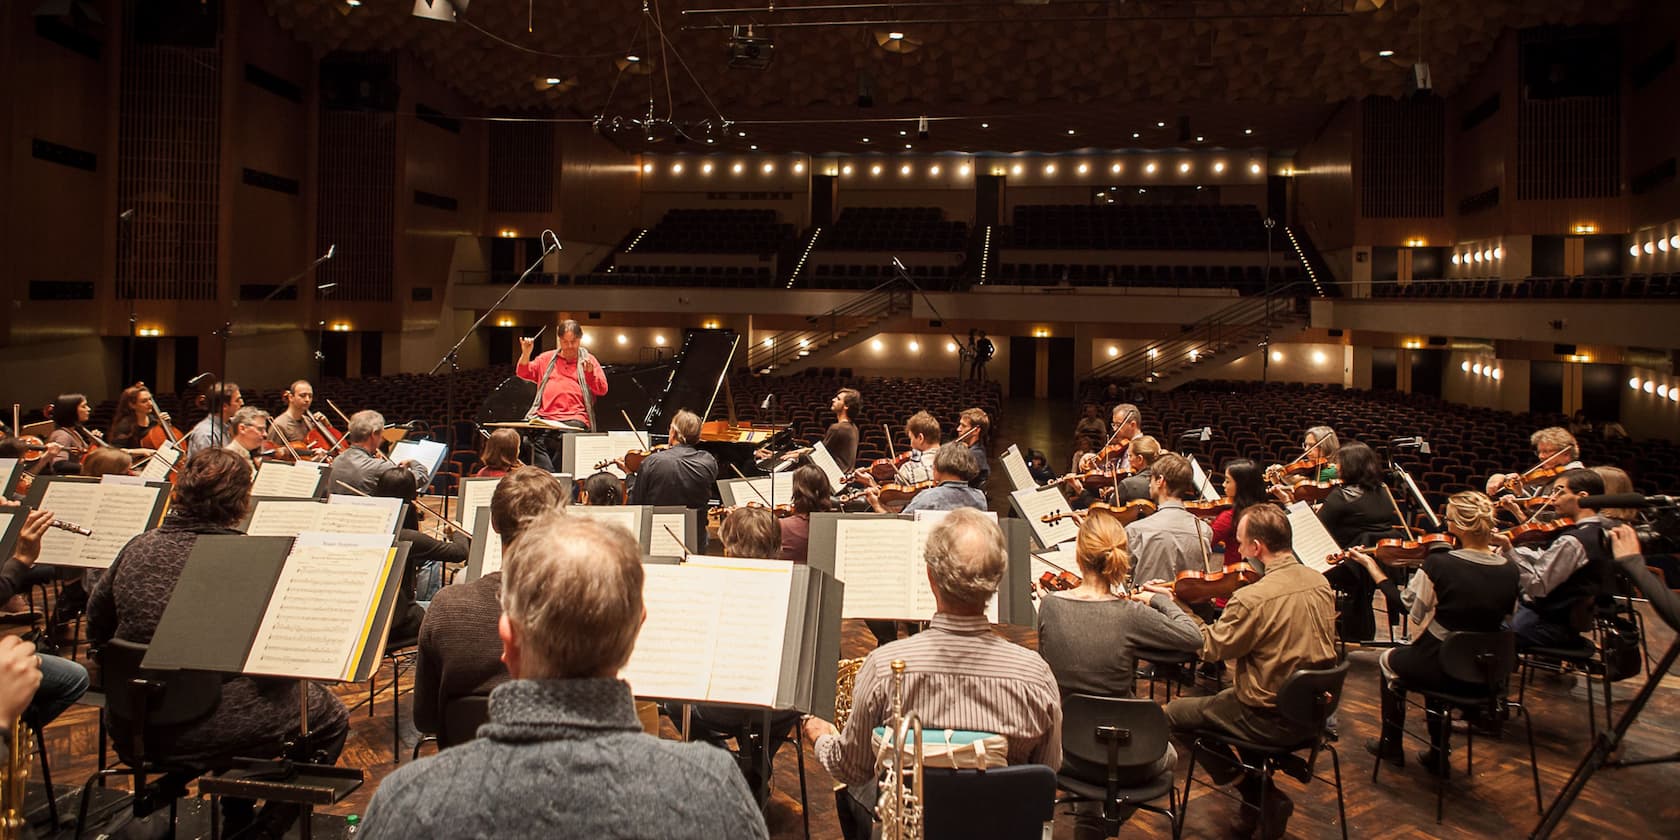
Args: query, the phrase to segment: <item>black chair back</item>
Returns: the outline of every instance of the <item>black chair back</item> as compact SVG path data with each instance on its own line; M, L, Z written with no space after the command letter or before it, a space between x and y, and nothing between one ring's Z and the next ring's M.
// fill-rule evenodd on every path
M1162 707L1152 700L1073 694L1063 698L1063 773L1094 784L1102 784L1107 780L1111 749L1117 769L1151 767L1167 750L1169 727Z
M98 657L106 698L105 712L114 724L128 730L128 738L115 741L119 756L127 763L143 761L147 753L143 737L147 728L186 724L209 715L219 703L223 678L221 674L199 671L155 671L141 668L149 646L114 638L103 646Z
M1296 670L1278 690L1277 705L1279 713L1287 719L1305 727L1321 727L1339 705L1349 664L1345 660L1329 668Z
M1055 772L1045 765L1018 765L981 771L971 770L924 769L923 816L925 840L1040 840L1044 835L1044 824L1053 821L1057 786Z
M465 743L476 738L479 727L489 721L489 697L481 694L452 699L446 704L438 734L439 748L443 749Z
M1439 656L1443 672L1451 679L1483 688L1491 695L1503 695L1516 660L1515 635L1510 631L1491 632L1451 632L1443 641Z

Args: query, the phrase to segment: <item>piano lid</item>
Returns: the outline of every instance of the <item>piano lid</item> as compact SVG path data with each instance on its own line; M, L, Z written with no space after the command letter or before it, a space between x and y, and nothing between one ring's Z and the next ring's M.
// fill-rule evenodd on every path
M728 329L687 329L661 394L649 411L645 428L665 431L671 417L679 410L686 409L695 413L703 420L707 418L723 385L740 342L740 334Z

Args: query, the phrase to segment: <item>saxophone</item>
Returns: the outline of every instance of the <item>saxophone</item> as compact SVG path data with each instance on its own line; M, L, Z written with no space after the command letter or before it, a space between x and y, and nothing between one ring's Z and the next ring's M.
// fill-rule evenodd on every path
M922 726L918 715L905 713L903 707L904 660L894 660L891 664L891 713L886 726L887 741L877 756L877 772L884 772L875 813L881 822L881 840L920 840L923 836L923 805L919 795L923 785L923 755Z
M33 754L33 741L30 731L24 726L21 716L12 722L4 775L0 780L0 840L14 840L23 836L27 825L27 813L25 809L26 782Z

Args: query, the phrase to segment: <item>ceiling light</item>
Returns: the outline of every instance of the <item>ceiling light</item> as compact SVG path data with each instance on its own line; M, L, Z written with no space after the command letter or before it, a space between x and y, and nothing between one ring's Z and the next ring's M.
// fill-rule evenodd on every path
M1180 173L1187 173L1190 171L1191 167L1190 163L1185 162L1180 164L1179 169Z
M872 166L870 171L872 175L880 175L882 171L882 166L878 164Z
M1459 265L1461 262L1461 255L1454 253L1451 258L1452 265Z
M458 12L466 9L471 0L415 0L412 10L412 16L444 22L455 22Z
M901 136L907 136L907 130L900 129L898 133L900 137Z
M1118 174L1122 171L1122 164L1118 163L1113 163L1110 168L1111 173Z
M1479 363L1474 363L1471 368L1471 372L1476 375L1481 375L1483 370L1483 365Z
M1244 136L1250 136L1254 133L1254 129L1250 128L1244 128Z
M1493 368L1491 372L1491 377L1497 381L1502 379L1502 369L1498 368Z
M1668 239L1656 239L1658 250L1666 253L1670 247Z
M1139 132L1132 132L1132 139L1139 139L1142 133Z
M702 165L701 170L703 174L709 174L713 171L714 167L712 163L708 162Z
M1643 250L1646 255L1651 255L1654 251L1654 246L1652 242L1648 241L1643 245Z
M804 172L805 166L802 162L797 162L794 164L793 171L797 174L801 174Z
M1024 168L1022 164L1017 163L1012 167L1011 174L1019 176L1024 173Z
M870 138L868 137L862 137L861 140L862 143L868 143L870 142Z
M1668 241L1671 247L1678 249L1680 249L1680 234L1675 234L1670 237Z
M631 63L636 63L641 61L640 56L635 54L626 54L624 61Z
M1493 250L1492 255L1493 259L1498 260L1502 259L1503 255L1502 247L1497 247Z
M754 150L755 151L759 149L758 145L754 144L753 144L749 146L750 150Z
M1197 135L1195 138L1196 142L1200 143L1205 141L1205 136L1201 135Z
M743 164L739 163L735 163L731 168L732 173L736 174L740 174L744 169Z
M768 162L762 165L762 170L764 174L770 174L774 172L774 164Z
M1055 163L1045 164L1044 170L1044 174L1049 175L1054 175L1056 171L1056 167Z
M990 124L986 122L982 122L979 126L983 129L988 129Z
M907 143L903 146L907 150L909 150L913 148L913 144Z
M709 144L715 144L715 138L707 138L706 143ZM650 133L649 139L652 140L653 138Z
M1166 124L1164 121L1157 121L1157 128L1165 128Z
M1637 377L1634 377L1629 380L1630 389L1635 390L1639 390L1642 381Z
M1657 389L1657 396L1666 399L1670 388L1666 385L1659 385Z
M653 171L654 167L652 163L644 163L642 171L645 173L650 173Z
M1260 163L1256 162L1257 163L1251 163L1250 168L1251 174L1258 175L1262 173L1262 167Z
M683 170L683 163L674 163L671 170L673 174L681 174Z
M1469 372L1471 369L1471 363L1467 360L1461 362L1461 371L1465 372Z
M1225 170L1226 166L1224 162L1216 162L1213 167L1213 171L1217 174L1222 174Z
M900 172L902 176L907 176L911 174L912 168L908 163L900 167Z
M1150 174L1154 174L1156 172L1157 166L1155 162L1151 162L1146 165L1145 169L1146 173Z
M1630 246L1629 251L1630 256L1638 257L1640 253L1638 245Z
M548 86L555 86L561 84L562 80L558 77L546 77L544 81Z
M1384 49L1377 52L1379 57L1388 58L1395 55L1395 51L1390 49Z
M1076 133L1075 129L1069 128L1071 129L1067 129L1067 135L1072 136Z
M1653 380L1647 380L1643 383L1642 390L1648 394L1654 393L1655 388L1655 384Z
M941 173L941 167L937 164L930 167L930 175L937 176Z

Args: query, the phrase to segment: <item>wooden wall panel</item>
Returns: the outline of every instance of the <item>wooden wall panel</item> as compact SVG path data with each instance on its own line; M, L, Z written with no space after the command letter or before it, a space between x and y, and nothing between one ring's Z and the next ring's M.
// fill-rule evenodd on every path
M1343 249L1355 244L1356 193L1353 175L1355 145L1358 126L1358 108L1356 103L1346 103L1339 109L1315 139L1297 151L1295 159L1294 220L1306 229L1319 249L1325 251Z

